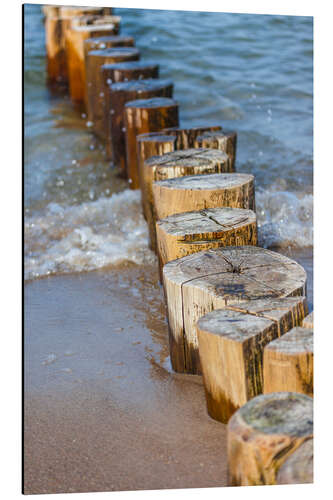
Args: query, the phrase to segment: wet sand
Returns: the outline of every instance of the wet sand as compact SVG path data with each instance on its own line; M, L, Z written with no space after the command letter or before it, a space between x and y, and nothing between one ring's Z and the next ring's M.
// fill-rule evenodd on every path
M156 267L130 265L119 268L72 275L55 276L25 283L25 347L24 490L26 494L43 493L87 492L176 488L225 487L227 478L226 447L226 427L207 416L201 377L172 373L168 355L168 340L162 289L158 283ZM310 309L312 309L312 253L302 251L291 256L304 265L308 273L308 290Z
M206 411L201 377L172 374L168 358L167 332L162 291L157 282L157 271L147 267L130 266L121 270L94 272L76 275L55 276L27 283L25 289L25 385L24 446L25 450L24 493L96 492L104 491L222 486L226 485L226 431L225 426L209 418Z

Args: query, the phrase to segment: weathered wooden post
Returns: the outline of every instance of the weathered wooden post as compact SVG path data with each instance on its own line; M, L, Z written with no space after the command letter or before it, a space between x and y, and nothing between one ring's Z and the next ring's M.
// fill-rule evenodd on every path
M126 82L136 80L157 79L159 75L159 65L143 61L130 61L126 62L112 64L112 63L103 64L101 67L103 86L105 97L105 137L110 138L107 142L107 153L110 159L112 155L111 148L111 122L110 113L106 110L110 110L110 85L121 82Z
M302 444L290 455L279 469L277 475L276 483L280 485L285 484L300 484L313 483L313 439L309 439Z
M224 152L228 155L230 159L231 167L232 171L235 171L236 148L237 146L237 132L231 131L221 130L223 131L208 131L201 135L197 137L195 142L194 147L203 147L214 148L219 149Z
M94 132L102 139L106 139L106 108L104 86L101 69L101 66L106 63L112 63L128 61L137 61L140 57L140 53L137 48L131 47L118 46L115 48L107 48L99 50L94 50L87 53L86 58L86 100L88 119L93 125Z
M251 210L240 209L236 208L214 208L182 213L178 213L157 221L156 226L157 247L161 280L163 266L168 262L198 252L223 246L257 245L257 221L255 213Z
M294 261L282 255L262 248L250 246L220 248L197 253L167 263L163 269L163 281L168 313L170 352L173 369L178 372L201 374L196 324L199 318L211 311L217 309L223 309L229 305L237 305L249 300L253 300L306 295L306 271Z
M277 485L277 474L284 463L305 442L313 437L313 399L301 394L286 392L258 396L247 403L235 413L228 423L227 434L228 466L229 486Z
M290 297L284 298L256 300L245 302L235 305L226 306L222 309L215 310L200 318L197 324L197 330L200 360L202 368L208 415L221 422L227 423L235 411L249 400L263 392L263 357L264 347L274 340L283 335L291 328L300 325L307 311L307 305L305 297Z
M88 84L87 79L87 64L88 66L87 56L90 51L98 50L102 50L107 48L122 47L133 47L135 44L133 37L116 35L117 36L112 36L96 37L90 38L84 41L85 73L86 71L85 92L85 106L88 113L88 120L92 121L92 117L89 118L88 101L88 92L87 88ZM104 92L104 76L102 72L102 88L101 92ZM104 65L102 65L101 68L102 69Z
M302 325L304 328L308 328L313 330L314 326L314 313L313 311L305 317Z
M127 174L131 189L140 189L138 166L137 149L137 136L146 133L160 131L161 129L178 123L178 103L170 98L155 97L148 99L143 99L126 102L124 111L125 123L126 162Z
M137 155L139 178L141 193L141 200L144 217L146 218L146 213L148 209L146 206L147 203L145 185L143 181L143 169L145 160L153 156L161 156L167 153L175 151L176 136L164 135L160 132L152 132L154 133L141 134L137 136Z
M45 20L45 38L47 58L47 66L48 82L49 84L58 83L63 83L67 82L68 78L67 66L65 48L65 43L63 21L58 15L52 16L48 15Z
M103 24L110 23L112 18L113 24L119 22L120 18L116 16L105 16L100 14L106 10L99 7L94 8L86 7L78 7L74 8L61 6L44 6L44 12L46 13L45 24L46 49L47 53L48 79L48 83L55 83L59 82L63 83L68 81L67 57L66 50L66 41L68 32L72 26L95 24L103 22ZM116 27L113 29L116 31Z
M84 101L85 93L85 69L84 46L84 41L89 38L96 37L116 35L115 25L109 24L101 25L86 25L73 26L71 29L67 30L66 37L66 51L68 72L69 86L71 99L75 103L80 103Z
M163 134L168 134L176 136L176 150L188 149L196 147L195 144L197 137L207 132L212 131L219 131L223 128L218 125L209 126L211 125L202 125L204 126L184 127L175 127L167 128L163 130Z
M147 159L143 164L142 177L142 195L144 199L144 204L145 216L149 227L150 243L151 250L157 251L156 238L156 215L153 197L153 183L160 180L189 175L211 174L227 172L229 168L229 164L227 155L221 151L210 149L186 149L172 152L162 156L158 156Z
M162 219L176 213L189 212L210 208L225 207L241 208L255 210L255 199L254 176L249 174L228 173L226 174L217 174L189 176L167 179L153 183L153 193L155 210L157 219Z
M308 328L303 328L298 326L292 329L281 338L277 339L266 346L264 350L264 393L278 392L282 391L297 392L303 393L309 396L313 397L313 330Z
M60 14L59 13L60 6L52 5L43 5L41 8L44 17L44 21L49 17L56 17Z
M142 80L125 81L109 85L106 90L107 95L106 106L106 112L109 113L110 125L110 133L106 139L107 151L108 157L112 157L113 163L120 168L123 176L126 176L126 156L125 137L124 110L125 104L130 101L138 99L145 99L153 97L172 97L173 91L173 84L171 80L157 79L146 79Z

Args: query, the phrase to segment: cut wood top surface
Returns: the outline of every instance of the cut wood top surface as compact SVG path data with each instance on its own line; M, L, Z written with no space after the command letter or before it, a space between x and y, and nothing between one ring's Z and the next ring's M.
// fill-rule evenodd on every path
M164 279L187 287L192 286L203 288L209 293L231 300L242 301L292 295L305 295L306 279L306 273L302 266L285 256L269 250L253 246L241 246L239 247L228 247L209 250L184 257L167 263L163 270Z
M228 309L220 309L207 314L198 321L198 327L200 331L204 331L221 337L225 337L236 342L242 342L260 333L263 333L266 329L270 329L273 324L272 321L263 317L259 317Z
M118 82L110 85L110 89L115 92L120 92L118 91L127 92L137 91L138 93L146 91L152 91L157 90L163 87L169 86L173 86L172 80L166 79L144 79L142 80L134 80L126 82Z
M115 58L120 57L140 56L140 52L137 48L133 47L111 47L109 48L93 50L92 50L88 53L88 57L91 58L97 57L98 58L105 59L115 57Z
M228 306L228 309L242 312L248 314L266 318L276 322L280 322L284 315L292 309L296 310L299 306L302 310L301 314L304 315L304 312L307 312L307 304L306 297L302 296L298 296L296 297L286 297L272 298L268 300L259 300L243 302L238 305L232 305Z
M223 309L219 309L211 312L200 318L197 324L199 330L223 337L227 337L231 340L242 342L263 331L274 323L280 323L291 311L296 315L299 308L303 313L307 306L305 297L283 297L274 299L249 301L236 305L230 305ZM276 341L274 341L267 345L270 345Z
M84 48L86 53L93 50L101 50L116 44L122 45L121 44L130 46L130 45L134 46L134 41L133 37L127 36L113 35L106 36L90 38L84 41Z
M242 227L246 224L256 223L256 216L254 212L250 210L231 208L214 208L212 209L206 209L198 211L182 213L173 215L159 221L157 223L165 232L174 236L182 237L186 240L189 235L192 243L196 235L200 236L201 244L205 234L220 233Z
M154 70L154 69L159 67L159 65L154 63L152 63L145 61L125 61L127 62L115 63L107 63L103 65L102 69L109 70L132 70L149 69ZM113 37L104 37L107 38L111 38ZM130 37L123 37L126 38L132 38ZM113 38L118 38L119 37L115 37ZM95 39L90 39L93 40Z
M163 135L157 132L155 133L151 133L141 134L137 136L137 142L147 142L168 143L173 142L177 139L172 137L168 135Z
M207 191L223 189L232 189L252 181L254 181L254 176L250 174L232 173L225 174L198 175L167 179L162 181L157 181L155 184L167 189L180 190L197 190L202 191L207 190Z
M152 167L187 167L211 165L215 161L223 163L228 161L228 156L223 152L218 150L205 148L190 148L192 149L174 151L161 156L155 156L150 158L145 161L145 166Z
M84 25L80 25L72 26L71 30L75 32L85 32L89 33L92 32L96 32L111 31L115 29L115 25L113 24L107 23L109 24L98 24Z
M154 108L167 107L174 107L177 102L170 98L158 97L152 97L154 98L143 99L139 99L127 102L125 106L125 108L150 109ZM156 80L159 81L161 80Z
M230 421L229 426L237 418L241 418L247 425L263 434L269 434L286 435L294 437L310 436L313 432L313 399L303 394L287 392L280 392L263 395L259 395L248 402L237 411Z
M292 355L296 355L302 353L313 352L313 330L307 328L299 327L295 327L284 335L268 344L265 349L276 351L287 354Z
M98 25L105 24L110 24L114 25L118 29L121 21L121 17L117 16L109 15L87 14L88 15L73 16L75 17L69 16L61 16L61 20L71 18L71 27L80 26Z
M224 139L228 137L233 137L237 135L236 131L226 130L221 128L220 130L207 131L205 132L201 135L197 137L197 141L199 142L205 140L211 139L212 140L217 140Z
M170 134L184 133L201 132L204 134L209 131L221 131L222 127L219 125L212 125L214 126L206 125L197 125L199 126L183 127L174 127L163 129L163 132Z

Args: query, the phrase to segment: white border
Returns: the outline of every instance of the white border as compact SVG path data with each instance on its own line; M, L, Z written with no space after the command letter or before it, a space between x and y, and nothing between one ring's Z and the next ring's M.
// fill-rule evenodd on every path
M307 485L274 487L198 489L194 490L172 490L87 494L71 494L71 498L96 498L108 495L111 499L200 498L218 499L222 497L252 499L289 497L299 495L306 499L318 494L318 498L326 498L332 489L331 467L332 453L331 412L329 406L332 391L330 366L332 354L332 336L330 320L332 287L332 218L330 201L332 197L332 88L332 9L326 1L309 1L283 0L257 1L239 0L227 1L207 0L203 3L196 0L154 0L116 0L113 6L128 8L141 8L177 10L201 10L221 12L314 16L315 62L315 267L315 306L316 310L315 351L316 394L315 403L315 485ZM1 380L4 386L1 416L1 469L2 473L1 492L5 499L19 498L21 481L21 302L21 147L21 70L20 66L21 42L21 3L16 0L7 1L3 9L2 46L1 108L2 116L2 170L2 239L1 252L3 300L2 314L2 339ZM87 2L63 1L63 5L91 5L109 6L111 2L91 1ZM68 495L47 495L47 498L68 499ZM37 5L41 2L30 1Z

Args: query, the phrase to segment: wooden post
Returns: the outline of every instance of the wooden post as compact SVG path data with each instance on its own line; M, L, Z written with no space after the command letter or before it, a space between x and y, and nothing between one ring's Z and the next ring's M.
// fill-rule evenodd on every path
M84 41L89 38L94 37L108 36L115 35L115 29L113 24L107 24L103 25L74 26L66 32L66 50L68 73L70 95L73 102L76 103L80 103L84 101L85 93L85 71L84 48Z
M257 221L255 213L251 210L240 209L236 208L214 208L182 213L178 213L157 221L156 226L156 233L160 273L161 279L163 266L168 262L194 253L223 246L257 245Z
M196 325L198 319L214 309L223 309L230 305L237 305L249 300L268 299L301 295L306 296L306 273L302 267L294 261L283 255L262 248L250 246L220 248L197 253L167 263L163 269L163 281L168 313L170 348L171 362L175 371L188 373L201 374Z
M93 123L93 130L101 139L105 139L106 135L106 108L104 86L101 69L101 66L106 63L113 63L127 61L137 61L140 57L140 53L138 49L133 47L128 47L121 46L114 48L109 48L98 50L94 50L89 52L86 57L86 100L88 120Z
M111 121L110 114L106 111L111 109L110 98L110 85L121 82L126 82L136 80L157 79L159 75L159 65L145 62L146 61L131 61L127 62L113 64L108 63L101 66L104 93L105 95L105 136L107 139L107 143L106 148L108 157L112 158L111 145Z
M45 38L47 58L47 66L48 82L49 84L58 83L63 83L67 82L68 78L66 57L65 48L65 41L63 33L63 20L58 16L47 16L45 22Z
M217 174L189 176L158 181L153 184L153 193L155 210L157 219L163 219L176 213L189 212L210 208L224 207L228 207L248 209L255 211L254 175L248 174L227 173L229 174Z
M172 80L146 79L144 80L136 80L111 84L107 87L106 110L110 117L110 133L106 141L108 157L111 157L114 164L120 167L123 176L126 177L126 156L125 137L124 110L125 104L130 101L138 99L145 99L155 97L167 97L171 98L173 93L173 85Z
M178 124L178 103L170 98L155 97L153 98L130 101L125 104L125 109L124 113L125 121L126 164L127 174L131 189L140 189L138 166L137 149L137 143L136 139L139 134L159 131L167 126L171 125Z
M302 444L290 455L279 469L277 475L277 484L281 485L284 484L300 484L313 483L313 439L309 439Z
M84 41L84 46L85 68L86 73L85 92L85 106L88 113L88 120L93 121L93 116L89 117L88 97L89 91L87 79L87 64L88 66L87 56L90 51L106 49L106 48L123 47L133 47L135 44L133 37L127 36L121 36L112 36L96 37L90 38ZM102 90L99 92L104 92L104 77L102 72ZM101 70L105 66L101 65ZM104 133L105 129L106 124L104 124ZM97 75L98 78L101 75Z
M189 149L183 150L175 151L159 157L153 157L145 161L143 166L142 175L143 188L145 203L145 214L149 229L150 241L150 247L153 251L157 252L156 237L156 213L153 198L153 183L163 179L168 179L190 175L211 174L219 173L228 171L229 165L228 158L226 154L220 151L209 149Z
M248 402L233 415L228 424L227 433L228 466L229 486L273 485L277 483L277 473L289 456L293 453L305 442L313 437L313 400L304 394L288 393L274 393L267 395L260 395Z
M160 132L152 132L154 133L141 134L137 136L137 152L138 164L139 180L141 192L141 200L144 217L147 219L146 213L149 209L147 206L147 195L143 178L144 161L153 156L161 156L167 153L175 151L176 136L164 135Z
M278 392L282 391L297 392L303 393L309 396L313 397L313 330L307 328L295 327L283 336L266 346L264 350L264 393Z
M308 328L313 330L314 326L314 313L313 311L304 318L302 326L305 328Z
M44 20L46 20L47 17L56 17L60 14L59 13L60 6L52 5L43 5L41 8L42 12L44 16Z
M119 23L120 18L116 16L103 16L99 14L105 10L101 8L74 8L58 6L45 6L47 13L45 21L45 30L48 72L48 83L63 83L68 81L67 57L66 52L66 42L68 33L72 26L86 25L91 24L112 24ZM90 15L81 15L86 13ZM114 30L116 33L116 24Z
M163 134L168 134L176 136L176 150L190 149L195 147L196 138L201 135L209 131L218 131L222 129L222 127L218 125L211 126L207 125L205 126L196 126L189 128L179 127L175 127L167 128L163 130Z
M307 311L306 297L290 297L286 298L257 300L246 302L233 306L227 306L223 309L216 310L200 318L197 324L197 330L200 359L203 375L208 415L221 422L226 424L235 411L249 400L263 392L263 348L273 340L286 333L288 329L301 324L303 318Z
M230 160L231 167L231 171L235 171L236 148L237 146L237 133L233 131L228 131L225 130L217 132L211 131L212 132L207 132L197 137L194 147L200 147L214 148L219 149L224 152L229 156Z

